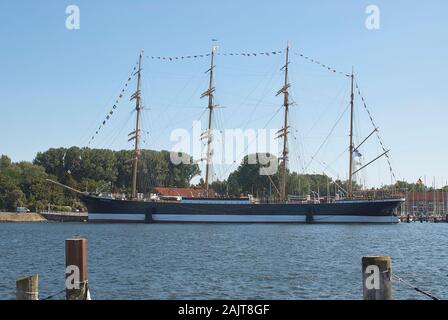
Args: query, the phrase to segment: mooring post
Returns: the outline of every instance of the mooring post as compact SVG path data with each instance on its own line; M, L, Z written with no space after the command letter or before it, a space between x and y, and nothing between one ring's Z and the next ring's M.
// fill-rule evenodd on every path
M32 276L18 278L16 281L16 300L38 300L38 275L37 273Z
M87 271L87 239L83 238L70 238L66 240L66 300L87 300L89 295Z
M391 258L388 256L368 256L362 258L363 288L363 296L364 300L392 300L392 277Z

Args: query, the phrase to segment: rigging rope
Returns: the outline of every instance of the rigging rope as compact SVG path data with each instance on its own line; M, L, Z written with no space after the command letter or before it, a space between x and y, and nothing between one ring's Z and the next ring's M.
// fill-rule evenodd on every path
M107 114L104 119L90 139L88 143L88 147L92 143L95 138L99 133L101 129L105 126L106 122L111 118L118 106L119 102L122 98L127 88L129 83L134 75L137 68L138 62L137 62L133 69L130 76L126 81L123 88L122 89L114 104L110 110Z
M210 52L206 54L201 54L181 56L145 56L148 58L153 60L170 61L176 61L190 59L205 58L210 56ZM342 75L346 77L351 77L351 75L347 73L339 71L336 69L323 63L316 59L310 57L300 52L293 51L293 54L322 67L327 70L333 73ZM216 55L225 56L239 56L250 57L265 56L278 55L283 53L283 51L279 50L278 51L264 52L254 52L250 53L244 52L235 53L237 52L225 53L221 53L217 52Z
M392 274L393 278L395 278L397 281L402 283L414 290L432 299L433 300L439 300L439 299L430 293L419 288L402 279L402 278L394 274Z
M63 290L57 292L42 299L39 300L47 300L51 299L60 294L66 291L65 287Z
M263 129L267 129L266 128L269 124L278 114L283 108L283 106L280 106L278 109L270 119L268 120L263 128ZM255 138L255 139L253 139L249 142L248 143L245 147L245 148L242 153L237 156L237 158L241 157L248 149L250 144L253 142L254 142L254 140L258 138L258 133L257 131ZM225 170L224 174L227 174L231 168L231 166L230 166Z
M357 93L360 97L362 101L363 106L366 111L373 126L375 130L376 129L378 128L375 123L372 116L370 111L367 106L364 96L361 93L358 83L356 82L355 84ZM393 179L396 181L396 177L393 170L390 157L388 153L386 153L385 156L386 157L389 168L390 173ZM379 143L381 147L384 152L387 152L388 149L385 146L381 137L379 133L379 130L376 130L376 135L378 139Z
M314 160L317 155L321 150L323 147L327 142L339 123L340 122L350 106L351 105L347 105L347 107L346 107L341 115L334 125L325 139L319 147L315 153L311 158L311 160L310 160L305 168L305 172L306 171Z
M310 57L300 52L297 52L293 51L293 53L297 56L304 58L304 59L316 64L333 73L336 73L342 75L346 77L351 77L351 75L337 70L323 63L322 63L318 60Z
M314 58L308 56L298 51L293 51L293 54L319 66L334 74L340 74L350 79L351 74L339 71L337 69L327 65ZM182 56L145 56L153 60L172 61L176 61L188 59L206 58L210 56L210 53L202 54ZM282 51L273 51L269 52L247 53L243 52L237 53L233 52L229 53L216 53L216 55L225 56L242 56L246 57L267 56L282 54ZM305 168L305 172L326 143L337 125L343 116L343 114L338 120L327 137L321 145ZM375 129L377 128L371 115L364 98L361 94L358 84L356 82L356 87L358 94L361 98L365 109L367 112L371 122ZM388 163L390 172L394 180L397 180L391 166L390 156L386 153L385 155ZM376 134L382 149L386 152L385 146L377 130ZM343 113L345 115L347 108ZM103 120L103 125L106 123ZM92 136L93 141L94 136Z
M184 56L145 56L148 58L154 60L172 61L189 59L193 59L209 57L211 53L209 53L205 54L190 55ZM225 56L242 56L249 57L264 56L268 56L280 54L283 52L281 51L270 51L272 52L268 52L246 53L216 53L216 55Z

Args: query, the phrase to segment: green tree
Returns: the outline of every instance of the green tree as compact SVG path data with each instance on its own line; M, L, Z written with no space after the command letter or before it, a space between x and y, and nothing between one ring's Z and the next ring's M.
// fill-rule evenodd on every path
M33 164L42 166L47 174L55 175L58 181L78 189L96 192L109 192L130 193L131 189L134 152L126 150L118 151L72 147L67 149L63 148L51 149L37 154ZM174 165L170 160L170 153L166 151L141 150L139 159L137 187L139 192L148 193L156 186L188 187L191 179L200 172L197 164L184 164Z
M15 207L23 206L24 204L24 196L23 192L19 189L15 189L10 191L9 190L6 194L5 199L5 208L9 210L13 211L17 208Z
M269 165L260 165L260 157L259 153L254 155L249 155L244 157L242 162L236 171L232 172L227 179L228 186L227 188L229 195L235 196L239 196L242 194L252 194L259 197L267 197L271 192L275 192L273 187L271 181L276 185L278 185L278 174L272 176L262 175L260 169ZM255 163L251 163L250 159L256 160ZM276 157L273 161L277 162Z
M3 170L7 169L10 165L11 167L11 160L8 156L4 155L1 155L0 158L0 171Z

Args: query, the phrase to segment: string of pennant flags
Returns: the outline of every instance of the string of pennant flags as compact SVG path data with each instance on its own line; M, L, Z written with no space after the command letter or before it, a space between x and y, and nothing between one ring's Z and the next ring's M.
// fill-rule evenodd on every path
M210 52L206 54L202 54L181 56L145 56L148 58L153 60L172 61L177 61L181 60L192 59L205 58L210 56ZM245 52L241 52L221 53L217 52L216 55L223 56L236 56L251 57L264 56L279 55L283 53L283 51L279 50L278 51L262 52L250 52L252 53ZM296 52L292 52L297 56L299 56L304 59L312 63L316 64L333 73L339 74L347 77L351 77L351 75L344 72L339 71L336 69L323 63L318 60L308 56L300 52Z
M128 79L127 79L116 100L112 107L106 115L101 123L98 128L89 140L88 145L89 147L92 142L93 142L95 138L110 119L118 107L119 103L123 97L129 84L136 72L138 65L138 61L133 68L131 74Z
M382 149L385 154L389 167L390 172L395 181L396 177L393 171L391 163L391 160L386 148L380 135L378 130L376 130L376 135ZM374 128L378 128L375 123L372 116L370 111L367 106L367 104L364 97L361 93L358 83L355 82L355 85L357 93L361 99L362 101L363 106L367 113Z
M310 57L302 53L293 51L295 52L292 52L297 56L299 56L304 59L316 64L333 73L336 73L342 75L346 77L351 77L351 75L337 70L323 63L316 59Z
M209 57L210 53L205 54L190 55L182 56L145 56L148 58L155 60L159 60L172 61L190 59L195 59ZM282 54L282 51L271 51L269 52L255 52L249 53L245 52L233 53L218 53L220 52L215 53L216 55L225 56L243 56L247 57L268 56Z
M282 54L282 51L271 51L273 52L268 52L250 53L217 53L218 55L227 56L243 56L250 57L263 56L268 56L273 55Z

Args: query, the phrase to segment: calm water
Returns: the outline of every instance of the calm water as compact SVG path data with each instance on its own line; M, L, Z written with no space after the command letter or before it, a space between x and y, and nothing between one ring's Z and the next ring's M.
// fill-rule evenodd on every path
M64 239L69 237L82 234L88 238L88 263L89 279L93 299L335 299L360 299L362 295L361 268L361 257L365 255L390 255L393 260L393 271L406 280L442 298L448 299L448 224L422 224L418 223L394 225L292 225L183 224L121 225L106 224L102 225L59 223L37 224L16 224L2 223L0 229L0 299L15 299L15 279L20 276L39 272L41 298L63 289L65 281ZM394 283L394 299L425 299L425 297L398 283Z

